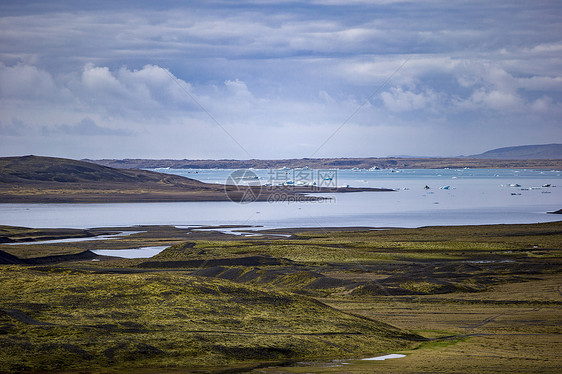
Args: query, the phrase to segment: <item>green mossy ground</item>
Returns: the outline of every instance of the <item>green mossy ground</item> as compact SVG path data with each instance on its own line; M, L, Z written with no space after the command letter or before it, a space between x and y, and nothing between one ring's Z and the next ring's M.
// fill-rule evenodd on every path
M145 274L103 274L80 271L44 271L18 266L4 266L0 275L1 292L0 297L0 371L90 369L140 367L168 368L179 367L199 368L244 365L257 363L352 355L411 347L416 336L379 322L343 313L309 298L284 292L265 291L248 285L234 284L225 280L204 278L173 273Z
M293 235L289 238L266 236L248 238L162 226L127 229L144 232L110 240L58 244L0 245L0 250L17 257L31 259L98 248L130 248L151 245L171 245L168 249L153 258L129 260L102 258L98 261L67 261L38 266L0 265L0 372L44 371L117 372L132 371L159 372L163 370L214 371L278 363L354 358L400 351L409 356L394 362L375 363L386 371L500 371L535 370L554 373L562 364L556 354L559 344L562 301L560 297L560 274L562 267L562 222L530 225L435 227L378 231L360 229L329 231L275 230ZM352 361L343 370L336 365L313 364L306 367L283 368L283 372L373 372L373 362ZM26 229L3 227L7 236L26 234ZM261 369L255 372L280 372L276 369ZM108 231L94 228L94 234ZM498 363L489 362L492 354Z

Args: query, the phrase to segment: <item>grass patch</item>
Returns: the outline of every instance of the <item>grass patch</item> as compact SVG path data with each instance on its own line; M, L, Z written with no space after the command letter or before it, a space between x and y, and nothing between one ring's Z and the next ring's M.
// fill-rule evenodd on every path
M223 280L203 278L178 274L96 274L89 272L47 272L17 266L3 266L0 273L0 347L0 362L9 373L24 370L63 370L93 368L171 367L200 368L282 360L337 356L369 352L373 349L395 349L411 346L414 336L386 324L343 313L309 298L284 292L266 292L253 286L236 284Z
M446 337L436 338L422 343L414 349L438 349L454 345L458 343L468 341L471 337L463 336L452 336Z

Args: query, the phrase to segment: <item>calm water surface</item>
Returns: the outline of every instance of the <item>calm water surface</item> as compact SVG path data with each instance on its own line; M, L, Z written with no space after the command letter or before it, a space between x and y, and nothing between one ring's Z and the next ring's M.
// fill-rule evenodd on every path
M311 227L360 226L383 227L416 227L430 225L446 225L547 222L561 220L560 216L545 213L562 208L562 175L561 171L473 169L440 169L436 170L395 170L359 171L339 170L334 181L339 186L343 185L394 188L395 192L373 192L326 194L332 199L318 202L286 203L255 202L247 204L224 202L84 204L0 204L0 224L34 227L62 227L77 228L144 225L254 225L268 228L283 227ZM232 170L156 170L181 175L207 182L225 182ZM284 177L267 170L254 170L262 184L278 180ZM293 171L286 171L289 180L293 179ZM314 174L311 181L320 182Z

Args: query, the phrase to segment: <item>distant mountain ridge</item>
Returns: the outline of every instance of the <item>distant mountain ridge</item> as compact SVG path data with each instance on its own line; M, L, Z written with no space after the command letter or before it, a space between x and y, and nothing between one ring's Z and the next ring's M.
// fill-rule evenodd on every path
M470 158L485 159L519 159L523 160L534 159L562 159L562 144L555 144L533 145L529 145L505 147L490 150L480 154L467 156Z
M252 168L261 169L293 168L330 169L350 169L354 168L363 169L377 168L384 169L429 169L452 168L533 168L562 169L562 156L553 158L518 159L520 158L504 159L490 158L486 159L476 156L441 158L422 157L402 158L395 157L379 158L307 158L297 159L263 160L256 159L246 160L224 159L220 160L176 159L117 159L83 160L85 161L115 168L136 169L244 169Z

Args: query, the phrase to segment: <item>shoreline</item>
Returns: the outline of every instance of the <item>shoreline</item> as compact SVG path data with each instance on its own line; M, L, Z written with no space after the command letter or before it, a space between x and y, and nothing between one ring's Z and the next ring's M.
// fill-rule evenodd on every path
M13 184L5 186L0 186L0 204L78 204L101 203L154 203L177 202L268 202L299 202L325 200L330 198L315 196L315 194L332 194L366 192L395 192L396 190L388 188L354 187L276 187L272 188L261 186L260 188L254 187L206 184L214 189L210 191L183 191L179 188L167 190L154 190L148 189L141 191L125 187L119 190L114 184L108 190L101 186L94 188L85 188L81 185L46 185L36 184L22 185Z
M157 232L163 229L187 234L185 240L254 240L291 239L303 233L322 234L354 232L371 232L395 230L409 231L435 229L446 230L503 227L510 228L562 224L562 216L560 220L534 223L480 224L446 225L437 225L413 227L350 226L279 227L275 228L265 228L259 225L236 224L214 225L176 225L172 224L162 225L154 224L122 226L104 226L84 228L49 227L31 227L4 225L0 225L0 245L44 245L59 243L82 244L87 245L96 241L119 239L125 239L129 236L149 232ZM12 233L13 237L7 233Z
M326 231L359 230L355 228L373 229L434 227L487 226L498 224L525 224L562 221L562 216L548 213L557 207L548 205L541 206L539 210L526 211L508 210L440 210L432 212L389 214L383 213L371 216L328 217L322 218L321 213L311 217L306 213L304 205L311 204L319 212L330 212L332 208L326 203L279 203L279 212L284 216L274 216L278 208L264 202L237 206L229 202L206 202L202 203L186 202L184 203L125 203L103 204L0 204L3 213L0 217L0 224L5 225L44 228L63 228L84 229L104 227L113 230L124 227L145 226L176 226L181 229L190 227L228 231L243 231L251 234L261 231L282 234L286 231ZM214 212L206 215L200 215L206 211Z

